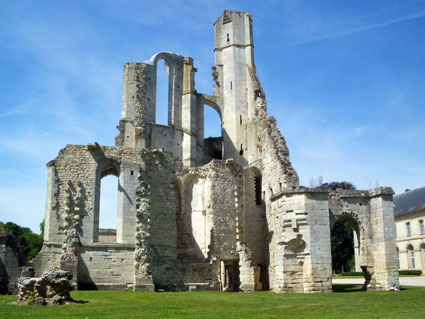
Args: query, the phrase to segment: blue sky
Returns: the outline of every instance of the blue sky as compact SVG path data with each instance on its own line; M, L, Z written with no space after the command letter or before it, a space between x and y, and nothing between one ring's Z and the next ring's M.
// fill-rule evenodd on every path
M325 1L177 1L90 0L78 1L16 1L0 2L0 221L12 221L36 230L44 215L47 170L45 164L56 157L59 150L67 144L85 144L95 141L103 145L113 145L120 117L123 63L147 60L157 51L170 51L192 57L197 68L196 83L198 92L212 93L211 67L213 63L213 23L225 9L252 12L254 26L255 59L258 74L266 94L269 114L275 116L289 147L291 160L300 177L301 183L308 186L310 179L322 175L325 182L347 180L362 190L377 186L392 186L397 193L425 185L425 1ZM206 134L217 135L218 123L213 121Z

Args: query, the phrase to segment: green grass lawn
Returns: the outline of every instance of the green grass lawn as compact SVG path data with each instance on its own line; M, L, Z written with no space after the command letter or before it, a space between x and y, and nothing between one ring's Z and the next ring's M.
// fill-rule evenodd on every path
M0 319L19 318L100 318L104 319L111 318L339 318L425 318L425 308L423 304L425 297L425 288L406 288L399 292L360 292L360 286L350 285L334 285L334 293L300 294L276 294L272 292L238 293L203 292L159 293L96 291L76 291L71 294L74 299L85 301L86 303L57 306L19 306L8 304L16 300L16 296L0 296Z

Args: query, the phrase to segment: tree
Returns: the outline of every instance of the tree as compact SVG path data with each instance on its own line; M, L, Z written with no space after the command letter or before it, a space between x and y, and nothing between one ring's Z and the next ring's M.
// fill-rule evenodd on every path
M335 191L340 188L340 189L347 190L355 190L356 188L352 183L344 181L340 182L336 182L324 183L321 185L322 188L326 190Z
M40 236L43 241L44 239L44 231L45 219L43 219L43 221L39 224L40 230Z
M0 222L0 227L5 228L10 230L17 239L22 248L27 260L34 258L41 249L43 242L43 236L33 233L30 228L20 226L12 222L8 222L4 223ZM42 224L44 224L43 220ZM41 223L40 225L41 228Z
M342 219L337 220L331 230L331 243L332 265L333 270L337 273L344 271L350 271L353 264L354 252L354 244L353 231L351 226L346 220Z

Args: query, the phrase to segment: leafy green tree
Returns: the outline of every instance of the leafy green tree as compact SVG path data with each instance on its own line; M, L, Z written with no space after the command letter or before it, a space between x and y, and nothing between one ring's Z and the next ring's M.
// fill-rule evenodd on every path
M44 220L40 223L39 228L40 226L40 236L43 241L44 239L44 231L45 219L42 219Z
M17 239L25 255L27 260L34 258L41 249L43 243L43 239L42 235L39 235L32 232L30 228L20 226L12 222L5 222L7 223L0 222L0 227L2 227L10 230ZM39 226L44 225L44 220Z
M345 220L341 218L334 225L331 230L331 244L332 262L332 266L333 270L337 273L344 271L350 271L353 266L354 260L354 245L353 230L350 224Z

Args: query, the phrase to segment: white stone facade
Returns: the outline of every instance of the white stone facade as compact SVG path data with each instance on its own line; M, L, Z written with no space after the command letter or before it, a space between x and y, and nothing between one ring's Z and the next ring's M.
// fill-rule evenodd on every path
M127 63L124 67L124 80L122 113L118 128L120 132L113 147L101 146L96 143L85 146L67 145L48 166L48 191L46 207L45 242L42 251L35 261L37 273L51 266L74 272L74 279L80 288L152 290L201 290L248 291L268 289L278 292L327 292L332 290L331 279L330 227L337 218L345 218L352 223L360 241L360 263L366 277L365 288L381 290L399 286L398 280L392 195L392 188L380 188L370 191L328 193L324 190L300 188L297 174L289 159L289 151L273 117L268 117L265 96L256 73L253 55L252 21L250 14L226 10L215 23L215 65L211 68L214 82L214 96L198 93L195 88L195 67L191 58L165 52L159 53L143 63ZM99 231L99 203L101 178L111 174L119 178L117 234ZM159 60L164 60L169 77L168 125L156 124L156 68ZM222 119L222 137L204 139L204 104L212 107Z
M398 259L398 266L400 270L422 270L422 274L425 275L425 187L401 193L395 197L395 219L397 240L396 238Z

